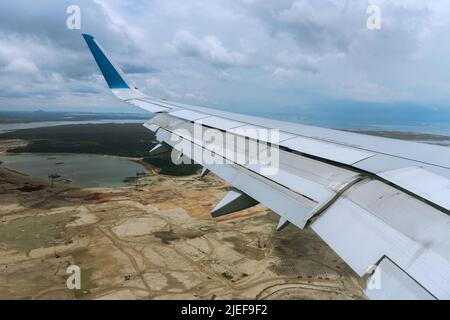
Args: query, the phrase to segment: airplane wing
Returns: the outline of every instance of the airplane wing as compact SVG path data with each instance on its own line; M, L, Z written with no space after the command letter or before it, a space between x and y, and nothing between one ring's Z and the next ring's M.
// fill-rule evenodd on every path
M311 228L361 277L368 277L365 294L371 299L450 299L450 148L377 137L266 119L167 101L145 95L127 81L122 71L108 57L97 41L91 35L83 35L112 92L121 100L156 114L144 126L154 132L160 144L150 152L154 154L172 149L176 161L190 159L204 166L204 174L210 171L235 187L212 211L214 218L245 209L260 203L280 215L279 230L291 223L302 229Z

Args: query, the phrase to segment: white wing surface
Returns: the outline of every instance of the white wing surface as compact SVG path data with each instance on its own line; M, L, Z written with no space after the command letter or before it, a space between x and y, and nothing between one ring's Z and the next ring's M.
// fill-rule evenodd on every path
M211 171L235 187L212 211L213 217L229 214L260 203L280 215L279 230L291 223L301 228L311 228L361 277L370 276L365 293L372 299L450 299L450 148L383 138L271 120L171 102L147 96L129 84L118 66L113 63L91 35L83 35L110 88L119 99L156 114L144 125L155 133L160 145L151 153L172 149L178 160L189 158L204 166L204 174Z

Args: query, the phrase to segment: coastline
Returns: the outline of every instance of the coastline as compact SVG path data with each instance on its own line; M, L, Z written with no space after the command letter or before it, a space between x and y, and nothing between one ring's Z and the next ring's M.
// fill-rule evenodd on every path
M143 156L129 156L117 154L112 147L109 151L108 147L104 148L106 152L85 152L82 147L79 152L64 151L71 149L71 145L68 141L66 149L64 146L65 140L56 140L60 148L56 150L52 150L52 144L46 144L51 151L33 151L33 148L27 148L36 140L15 138L13 133L9 133L7 139L2 139L2 135L0 135L0 155L4 156L18 154L27 155L25 154L49 156L57 155L68 156L92 156L131 161L142 166L146 173L154 175L158 174L161 168L145 161L145 152L141 152ZM343 131L380 137L394 139L400 139L406 141L428 143L446 147L450 146L450 137L439 135L408 132L363 130L341 129L337 129ZM70 127L75 130L70 137L72 139L76 138L77 134L85 131L84 124L75 125L71 124ZM59 133L66 133L65 125L49 127L54 131L56 127L60 127L57 131L53 133L53 139L59 139ZM86 137L82 135L83 139L89 142L89 139L97 139L94 127L91 134ZM109 123L111 132L114 132L114 125L118 126L119 124L113 124ZM8 152L8 150L18 149L16 148L24 149L17 152ZM25 129L29 137L33 136L32 132L27 132L31 129ZM119 138L118 145L126 143L127 140L120 141ZM39 131L41 135L45 129L40 128ZM21 174L28 175L17 170L11 169ZM20 138L21 130L18 130L17 134ZM147 136L147 131L139 134ZM121 188L121 186L114 186L111 188ZM146 149L151 150L151 144ZM133 135L126 137L133 139ZM118 151L121 153L128 153L125 151ZM147 137L149 141L154 139ZM98 126L105 126L103 123Z
M403 131L397 131L375 130L371 130L357 129L359 130L351 129L336 129L342 131L360 134L379 137L407 141L421 143L435 144L445 146L450 146L450 137L448 136L432 134L424 133L413 132Z

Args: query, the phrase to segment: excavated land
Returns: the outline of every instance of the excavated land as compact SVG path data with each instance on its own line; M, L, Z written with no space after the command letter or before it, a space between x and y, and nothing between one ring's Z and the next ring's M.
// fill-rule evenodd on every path
M314 233L291 226L280 232L275 231L277 215L261 205L220 219L211 219L210 210L228 192L229 186L213 175L178 177L161 176L149 169L150 176L140 179L138 187L133 186L114 189L83 189L56 184L51 188L48 182L17 173L0 166L0 299L365 299L358 278L334 252ZM69 290L66 285L67 269L71 264L81 267L81 290Z

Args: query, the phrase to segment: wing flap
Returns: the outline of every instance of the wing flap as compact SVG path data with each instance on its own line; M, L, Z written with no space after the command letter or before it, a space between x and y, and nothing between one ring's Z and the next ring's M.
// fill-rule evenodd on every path
M241 127L245 125L246 124L238 121L236 121L227 119L214 116L209 116L209 117L199 120L195 121L195 123L206 126L211 128L215 128L226 131L235 128Z
M364 160L373 156L374 154L368 152L350 148L327 142L324 142L308 138L300 137L296 137L296 138L281 142L281 146L286 147L292 150L311 155L328 160L350 165L352 165L360 161Z
M184 109L180 109L182 110L175 111L170 113L170 115L175 117L190 121L194 121L209 117L209 115L207 114L202 113L188 110Z
M208 152L205 153L203 148L179 136L174 138L174 134L164 129L160 129L157 133L158 140L166 142L179 152L187 155L197 163L203 163L206 168L239 190L245 193L262 204L276 212L302 228L305 226L312 212L316 206L316 203L277 184L269 181L242 167L234 164L217 164L218 160L226 163L226 159L216 154ZM190 149L190 153L185 151ZM266 196L270 193L270 197Z
M388 258L413 279L439 299L450 299L450 253L447 249L450 245L450 231L448 217L441 212L389 186L378 181L366 181L352 187L311 225L314 231L338 253L358 275L362 276L381 261L384 256Z
M370 285L365 291L366 295L373 300L435 300L435 297L433 296L397 266L387 258L384 258L381 262L378 267L379 268L374 274L369 281Z
M379 174L379 176L407 190L409 190L421 197L444 208L450 209L450 199L449 195L450 187L450 179L448 179L419 167L408 167L391 171L387 171Z

